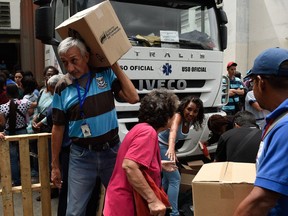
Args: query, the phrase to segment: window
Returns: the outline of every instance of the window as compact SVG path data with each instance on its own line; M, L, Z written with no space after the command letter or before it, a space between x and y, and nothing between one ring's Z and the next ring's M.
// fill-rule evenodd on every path
M0 2L0 27L11 27L10 10L10 3L8 2Z

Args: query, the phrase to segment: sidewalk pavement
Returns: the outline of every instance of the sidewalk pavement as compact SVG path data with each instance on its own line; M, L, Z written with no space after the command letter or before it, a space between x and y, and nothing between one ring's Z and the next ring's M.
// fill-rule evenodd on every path
M13 193L14 211L14 215L17 216L23 216L22 193ZM33 214L30 215L33 216L31 215L37 216L41 216L42 214L41 205L41 201L36 201L36 198L41 194L37 191L33 191L32 193L33 199ZM52 216L57 216L58 198L53 198L55 199L51 199ZM1 216L4 215L3 210L3 206L2 197L0 194L0 214ZM2 188L1 181L0 183L0 188ZM35 182L36 180L36 179L34 180ZM31 180L33 181L33 179Z
M14 200L14 215L17 216L23 216L23 209L22 202L22 198L20 193L15 193L13 194ZM34 216L41 216L42 214L41 206L41 202L36 201L36 199L39 195L39 192L33 192L33 210ZM51 199L52 215L53 216L57 216L58 198L53 198L55 199ZM4 215L3 212L3 207L2 198L0 195L0 215Z

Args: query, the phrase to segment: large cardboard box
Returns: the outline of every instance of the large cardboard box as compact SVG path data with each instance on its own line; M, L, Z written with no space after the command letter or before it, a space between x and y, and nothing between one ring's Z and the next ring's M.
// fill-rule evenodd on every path
M196 216L231 216L234 212L241 201L249 194L253 187L254 182L256 177L256 173L255 164L249 163L221 162L215 163L204 164L193 180L192 183L193 200L194 214Z
M122 26L110 2L109 1L105 1L94 6L82 11L77 13L59 25L56 29L62 39L64 39L69 36L80 37L85 41L86 45L90 48L91 52L90 60L90 64L96 67L102 67L109 66L113 64L119 59L132 47Z

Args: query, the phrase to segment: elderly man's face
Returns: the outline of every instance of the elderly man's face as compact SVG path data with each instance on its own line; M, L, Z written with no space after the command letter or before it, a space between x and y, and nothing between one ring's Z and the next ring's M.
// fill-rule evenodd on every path
M89 71L88 62L89 58L88 53L84 56L82 56L80 51L79 48L75 47L71 47L65 54L61 54L60 57L64 65L67 72L75 78L79 78L86 73L90 72Z

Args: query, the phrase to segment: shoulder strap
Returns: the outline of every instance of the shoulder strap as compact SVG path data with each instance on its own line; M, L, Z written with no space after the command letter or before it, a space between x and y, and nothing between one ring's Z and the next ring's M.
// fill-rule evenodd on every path
M264 140L264 139L272 129L276 126L279 121L287 115L288 115L288 111L287 111L283 113L279 116L275 120L269 127L265 132L264 137L263 135L262 140Z
M233 155L238 155L241 151L248 143L254 136L255 135L256 135L259 131L260 135L261 136L260 130L256 128L255 128L251 130L244 138L240 143L238 146L237 150L233 152Z
M39 93L39 95L37 99L37 104L38 104L41 97L44 91L44 89L41 89Z
M245 145L257 132L261 132L260 131L258 128L254 128L247 134L249 135L245 136L246 137L242 140L241 145Z

